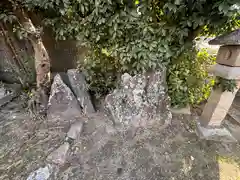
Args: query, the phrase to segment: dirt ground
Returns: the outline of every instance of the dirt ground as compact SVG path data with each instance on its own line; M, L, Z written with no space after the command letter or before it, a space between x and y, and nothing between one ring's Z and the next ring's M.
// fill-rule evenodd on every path
M107 130L109 126L108 122L103 120L102 116L90 120L84 128L83 133L79 139L72 145L65 164L61 167L57 167L50 179L77 180L101 180L176 180L240 180L240 148L239 144L230 144L199 140L195 133L195 126L194 117L183 115L173 115L172 124L166 127L161 126L156 122L153 126L140 130L133 139L129 137L127 133L117 133L109 134ZM65 135L55 129L49 129L47 123L44 119L31 119L25 108L25 101L23 96L2 108L0 112L0 180L26 180L30 173L45 164L47 155L63 143Z

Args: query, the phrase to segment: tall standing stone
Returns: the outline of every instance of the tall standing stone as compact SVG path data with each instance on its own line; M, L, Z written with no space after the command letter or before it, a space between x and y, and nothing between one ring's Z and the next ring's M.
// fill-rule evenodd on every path
M53 126L57 128L69 128L71 124L77 120L81 119L81 110L77 100L72 92L62 80L59 74L57 74L54 78L54 80L51 89L51 94L49 99L47 116L48 120L48 124L49 126Z
M71 88L76 97L79 102L84 114L88 114L96 112L91 101L91 99L89 95L86 81L84 76L83 73L78 72L76 69L70 69L72 70L68 70L68 72L67 72L70 83Z
M151 73L139 74L133 77L126 73L122 75L121 80L120 88L113 91L115 92L108 95L105 100L106 107L111 117L113 122L116 126L125 127L127 128L132 126L137 127L146 127L148 123L155 121L162 121L163 124L169 123L171 119L171 115L168 104L169 103L167 94L166 93L166 84L165 80L166 76L166 72L164 68L162 71L152 72Z

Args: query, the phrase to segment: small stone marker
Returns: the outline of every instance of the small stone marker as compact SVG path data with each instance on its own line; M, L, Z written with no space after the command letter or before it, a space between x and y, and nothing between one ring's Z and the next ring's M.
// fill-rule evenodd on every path
M83 122L77 122L73 124L72 124L67 134L67 138L68 137L75 140L76 139L77 139L81 132L83 127Z
M220 88L213 90L209 98L207 103L204 108L203 112L197 124L197 133L199 136L208 140L220 141L235 142L236 140L231 134L228 130L222 127L222 123L230 108L237 92L240 84L238 86L233 93L227 91L223 92ZM240 58L240 28L230 33L217 37L209 42L210 45L225 45L220 48L217 57L217 64L213 66L210 70L210 72L217 76L227 79L231 79L240 80L240 67L233 67L239 65L240 61L239 56Z
M51 93L49 99L47 115L47 120L49 128L50 127L62 127L62 130L63 128L68 126L75 122L77 119L81 118L82 114L81 109L77 100L72 92L68 86L62 81L61 77L58 73L54 78L54 80L51 89Z
M65 142L65 143L58 147L58 149L57 149L51 153L50 154L47 158L47 162L48 161L61 166L62 165L64 164L67 156L68 151L70 146L69 143Z

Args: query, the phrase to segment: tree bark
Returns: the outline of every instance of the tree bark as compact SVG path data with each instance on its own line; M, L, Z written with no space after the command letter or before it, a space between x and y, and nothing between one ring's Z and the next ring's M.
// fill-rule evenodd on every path
M16 14L19 19L21 24L23 27L28 33L28 37L30 41L32 44L34 50L35 62L37 91L36 90L38 102L41 108L36 110L40 111L45 111L47 107L49 90L50 90L50 59L47 51L44 45L41 37L40 34L34 25L31 20L25 13L23 10L16 10Z

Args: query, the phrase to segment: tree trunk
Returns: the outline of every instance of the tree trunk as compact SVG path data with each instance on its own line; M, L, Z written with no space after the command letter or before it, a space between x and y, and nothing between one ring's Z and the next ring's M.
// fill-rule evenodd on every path
M47 51L44 45L41 37L40 34L33 24L30 18L25 14L23 10L19 10L15 12L18 18L19 18L20 22L23 27L28 33L28 37L32 44L34 51L35 61L36 77L37 89L36 93L39 95L37 96L39 101L36 103L39 103L41 109L38 109L38 111L44 110L45 111L47 106L48 100L48 96L50 88L50 59Z

